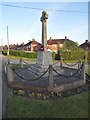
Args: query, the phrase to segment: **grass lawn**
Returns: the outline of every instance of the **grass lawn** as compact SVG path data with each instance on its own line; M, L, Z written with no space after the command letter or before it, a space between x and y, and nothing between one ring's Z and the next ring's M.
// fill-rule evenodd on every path
M9 59L21 60L20 59L22 58L23 60L30 61L28 60L32 61L36 61L36 59L28 58L16 56L14 56L10 55L6 57Z
M88 92L83 92L85 93L81 93L77 95L72 96L67 98L54 100L41 100L37 99L37 100L24 97L18 96L9 96L8 98L8 102L7 117L10 118L88 118Z
M23 60L30 61L28 60L32 61L36 61L37 59L28 58L16 56L14 56L10 55L6 57L9 59L13 59L20 60L22 58ZM65 60L66 63L74 63L78 62L78 60ZM56 60L53 60L53 62L56 62Z

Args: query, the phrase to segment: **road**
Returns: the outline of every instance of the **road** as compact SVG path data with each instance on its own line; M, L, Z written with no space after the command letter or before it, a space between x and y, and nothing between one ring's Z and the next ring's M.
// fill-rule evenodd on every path
M6 110L7 96L7 81L6 76L4 72L4 67L3 67L5 59L6 59L1 53L0 55L0 120L2 118L6 118Z
M0 54L0 120L2 117L2 56Z

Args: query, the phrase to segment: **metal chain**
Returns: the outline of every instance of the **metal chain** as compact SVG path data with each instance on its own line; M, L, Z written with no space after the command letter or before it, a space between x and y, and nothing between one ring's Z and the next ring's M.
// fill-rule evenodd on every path
M42 77L48 72L49 68L42 74L42 75L37 78L30 80L31 79L27 79L18 74L17 72L13 70L14 73L18 75L21 79L23 79L27 81L35 81L41 78Z
M22 60L24 63L28 64L26 61Z
M66 63L64 59L62 59L64 63L68 66L74 66L80 62L81 61L76 62L76 63L71 65Z
M67 76L69 75L63 75L59 73L52 67L55 72L60 76L65 77L71 77L78 73L80 70L81 68L82 70L83 65L82 63L82 65L74 74Z
M58 63L58 61L53 63L50 65L54 65Z

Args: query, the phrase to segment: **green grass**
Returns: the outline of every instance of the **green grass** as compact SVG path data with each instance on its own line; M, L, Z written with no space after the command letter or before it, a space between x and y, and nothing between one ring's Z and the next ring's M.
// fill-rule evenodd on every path
M11 59L20 60L22 57L23 60L30 61L36 61L36 59L27 58L23 57L15 56L10 55L6 57L9 59Z
M8 97L8 104L7 117L10 118L88 118L88 92L83 92L85 93L81 93L77 95L72 96L67 98L54 100L40 100L30 99L25 97L17 96L12 96Z
M36 59L28 58L16 56L15 56L10 55L6 57L9 59L14 59L18 60L22 58L24 60L26 60L29 61L27 60L36 61ZM65 60L65 62L70 63L75 63L79 60ZM56 62L56 60L53 60L53 62Z

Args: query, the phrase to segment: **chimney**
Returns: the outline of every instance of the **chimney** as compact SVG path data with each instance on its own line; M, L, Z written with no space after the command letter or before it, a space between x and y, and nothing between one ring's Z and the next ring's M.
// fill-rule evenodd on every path
M33 38L32 41L35 41L35 38Z
M22 42L22 46L24 46L24 42Z
M52 37L50 37L50 42L52 39Z
M88 40L86 40L85 43L88 43Z
M65 40L67 40L67 36L65 36Z
M31 40L28 40L29 43Z

